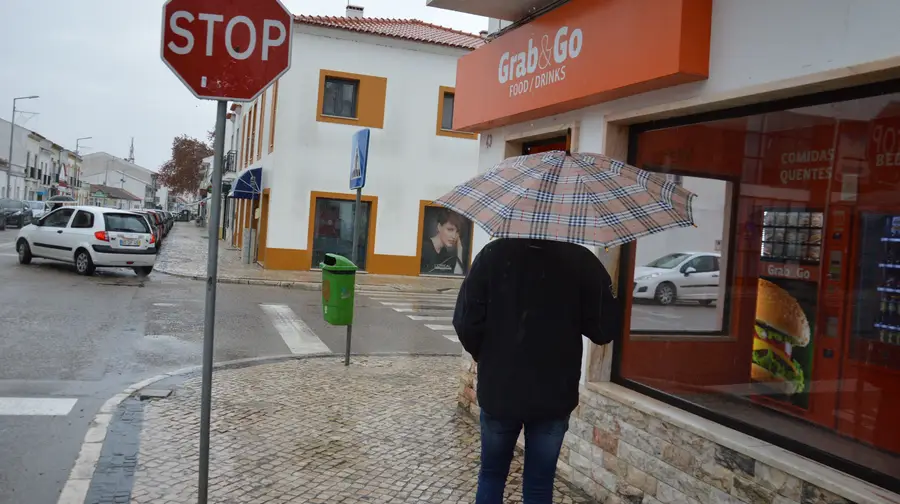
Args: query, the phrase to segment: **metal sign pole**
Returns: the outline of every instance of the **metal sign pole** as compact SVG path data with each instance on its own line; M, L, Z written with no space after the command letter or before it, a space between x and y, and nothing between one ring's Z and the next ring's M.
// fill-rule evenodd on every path
M198 504L206 504L208 492L212 382L216 291L218 256L218 238L212 233L208 233L208 255L203 348L200 441L198 495ZM208 202L211 207L209 212L210 228L216 230L218 226L221 198L225 127L227 108L227 101L219 99L215 126L214 159L212 181L212 194Z
M361 188L357 188L354 208L353 229L351 260L358 268L358 251L359 233L361 202ZM352 327L352 323L347 326L345 350L345 357L344 362L345 366L349 366L351 349Z

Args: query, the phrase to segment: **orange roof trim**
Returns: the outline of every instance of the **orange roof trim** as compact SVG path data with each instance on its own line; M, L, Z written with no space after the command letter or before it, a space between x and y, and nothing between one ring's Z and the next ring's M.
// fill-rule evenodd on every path
M294 18L296 23L339 29L413 41L473 50L485 44L481 36L440 26L415 19L357 18L330 16L315 16L299 15Z

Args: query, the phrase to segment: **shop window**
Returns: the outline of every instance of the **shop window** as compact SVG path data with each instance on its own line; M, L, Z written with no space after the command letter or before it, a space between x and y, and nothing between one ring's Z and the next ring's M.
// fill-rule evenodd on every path
M631 328L616 351L616 381L654 392L657 396L813 458L882 485L900 487L900 346L900 173L894 165L900 151L900 94L886 95L646 131L637 126L632 162L649 170L682 176L670 179L697 194L693 211L697 228L670 230L641 239L626 248L635 258L633 270L624 272L632 278ZM658 288L663 277L681 281L705 278L697 287L672 282L675 294Z
M642 238L636 242L635 264L632 295L634 302L631 313L631 330L637 332L679 334L722 333L727 306L726 294L727 290L727 251L722 250L723 239L730 224L727 200L732 192L732 184L725 181L707 178L671 176L670 181L677 181L687 189L698 195L693 204L693 214L696 227L676 229Z
M320 122L348 125L356 127L383 128L386 102L387 78L322 69L320 73L320 79L316 120Z
M472 221L451 210L440 207L424 206L421 214L422 222L422 242L420 248L420 274L425 275L444 275L463 276L467 273L470 262L473 227Z
M456 138L477 139L478 134L458 131L453 129L453 123L455 100L455 88L441 86L439 89L436 134L440 136L444 136Z
M312 267L317 268L324 259L326 253L335 253L351 259L353 251L353 222L355 201L349 200L323 198L316 198L315 203L313 244L312 249ZM362 271L366 269L369 223L371 208L371 202L362 202L360 206L361 213L360 218L357 254L357 264Z
M326 77L325 81L324 98L322 105L322 114L327 116L349 118L357 118L357 108L359 85L359 81L354 80Z

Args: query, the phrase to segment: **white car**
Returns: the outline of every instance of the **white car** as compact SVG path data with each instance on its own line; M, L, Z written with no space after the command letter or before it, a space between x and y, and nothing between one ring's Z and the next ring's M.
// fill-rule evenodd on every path
M677 301L694 300L708 306L718 299L719 285L720 254L707 252L678 252L666 255L643 266L635 267L633 298L638 299L654 300L663 305L670 305Z
M20 264L28 264L35 258L55 260L74 264L78 274L91 275L97 267L133 268L138 276L145 277L151 273L156 259L157 245L149 224L144 216L123 210L85 206L66 206L57 209L19 231L16 247Z

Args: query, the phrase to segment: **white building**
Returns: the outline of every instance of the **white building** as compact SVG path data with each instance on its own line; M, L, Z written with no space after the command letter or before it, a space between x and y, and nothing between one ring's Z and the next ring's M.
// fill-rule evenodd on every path
M838 503L892 504L900 502L900 334L897 262L900 252L900 41L896 28L900 2L889 0L752 0L507 0L503 1L425 0L427 5L516 22L511 25L494 20L490 42L459 60L454 127L481 133L478 170L482 172L511 156L553 150L603 154L679 180L696 194L694 227L666 232L617 247L594 250L610 271L621 309L599 317L614 345L585 344L579 406L571 415L557 474L601 502ZM644 282L663 276L682 290L715 287L719 296L708 309L688 300L668 307L632 302L638 274ZM685 251L721 251L703 270L673 264L637 274L635 267L663 254ZM470 359L461 384L460 405L476 414L479 410L473 391L476 368ZM476 250L487 244L487 235L477 234ZM799 329L779 325L782 315Z
M13 140L13 168L10 174L10 186L9 197L14 199L33 200L45 200L51 196L61 194L77 197L86 191L80 177L81 159L75 153L48 139L40 134L16 124ZM5 170L9 149L10 121L0 120L0 162ZM5 173L0 173L0 197L7 195Z
M162 201L158 196L159 185L156 179L157 173L151 170L104 152L90 153L83 156L82 169L83 179L91 184L120 188L142 199L144 208L154 208Z
M260 229L258 261L269 269L307 270L318 266L327 251L351 256L354 192L349 189L352 135L363 128L371 129L367 181L362 197L364 209L359 244L359 265L369 272L410 275L434 271L420 267L423 244L434 235L443 213L428 204L477 172L478 135L451 129L457 59L484 43L481 37L413 20L387 20L363 18L361 8L349 7L347 17L296 16L291 70L254 103L245 104L237 114L238 142L237 164L240 169L262 167L261 198L257 203L235 198L233 243L240 243L243 228L250 227L251 204L255 215L253 227ZM472 223L459 222L454 251L460 262L445 273L459 275L469 267L472 239Z

